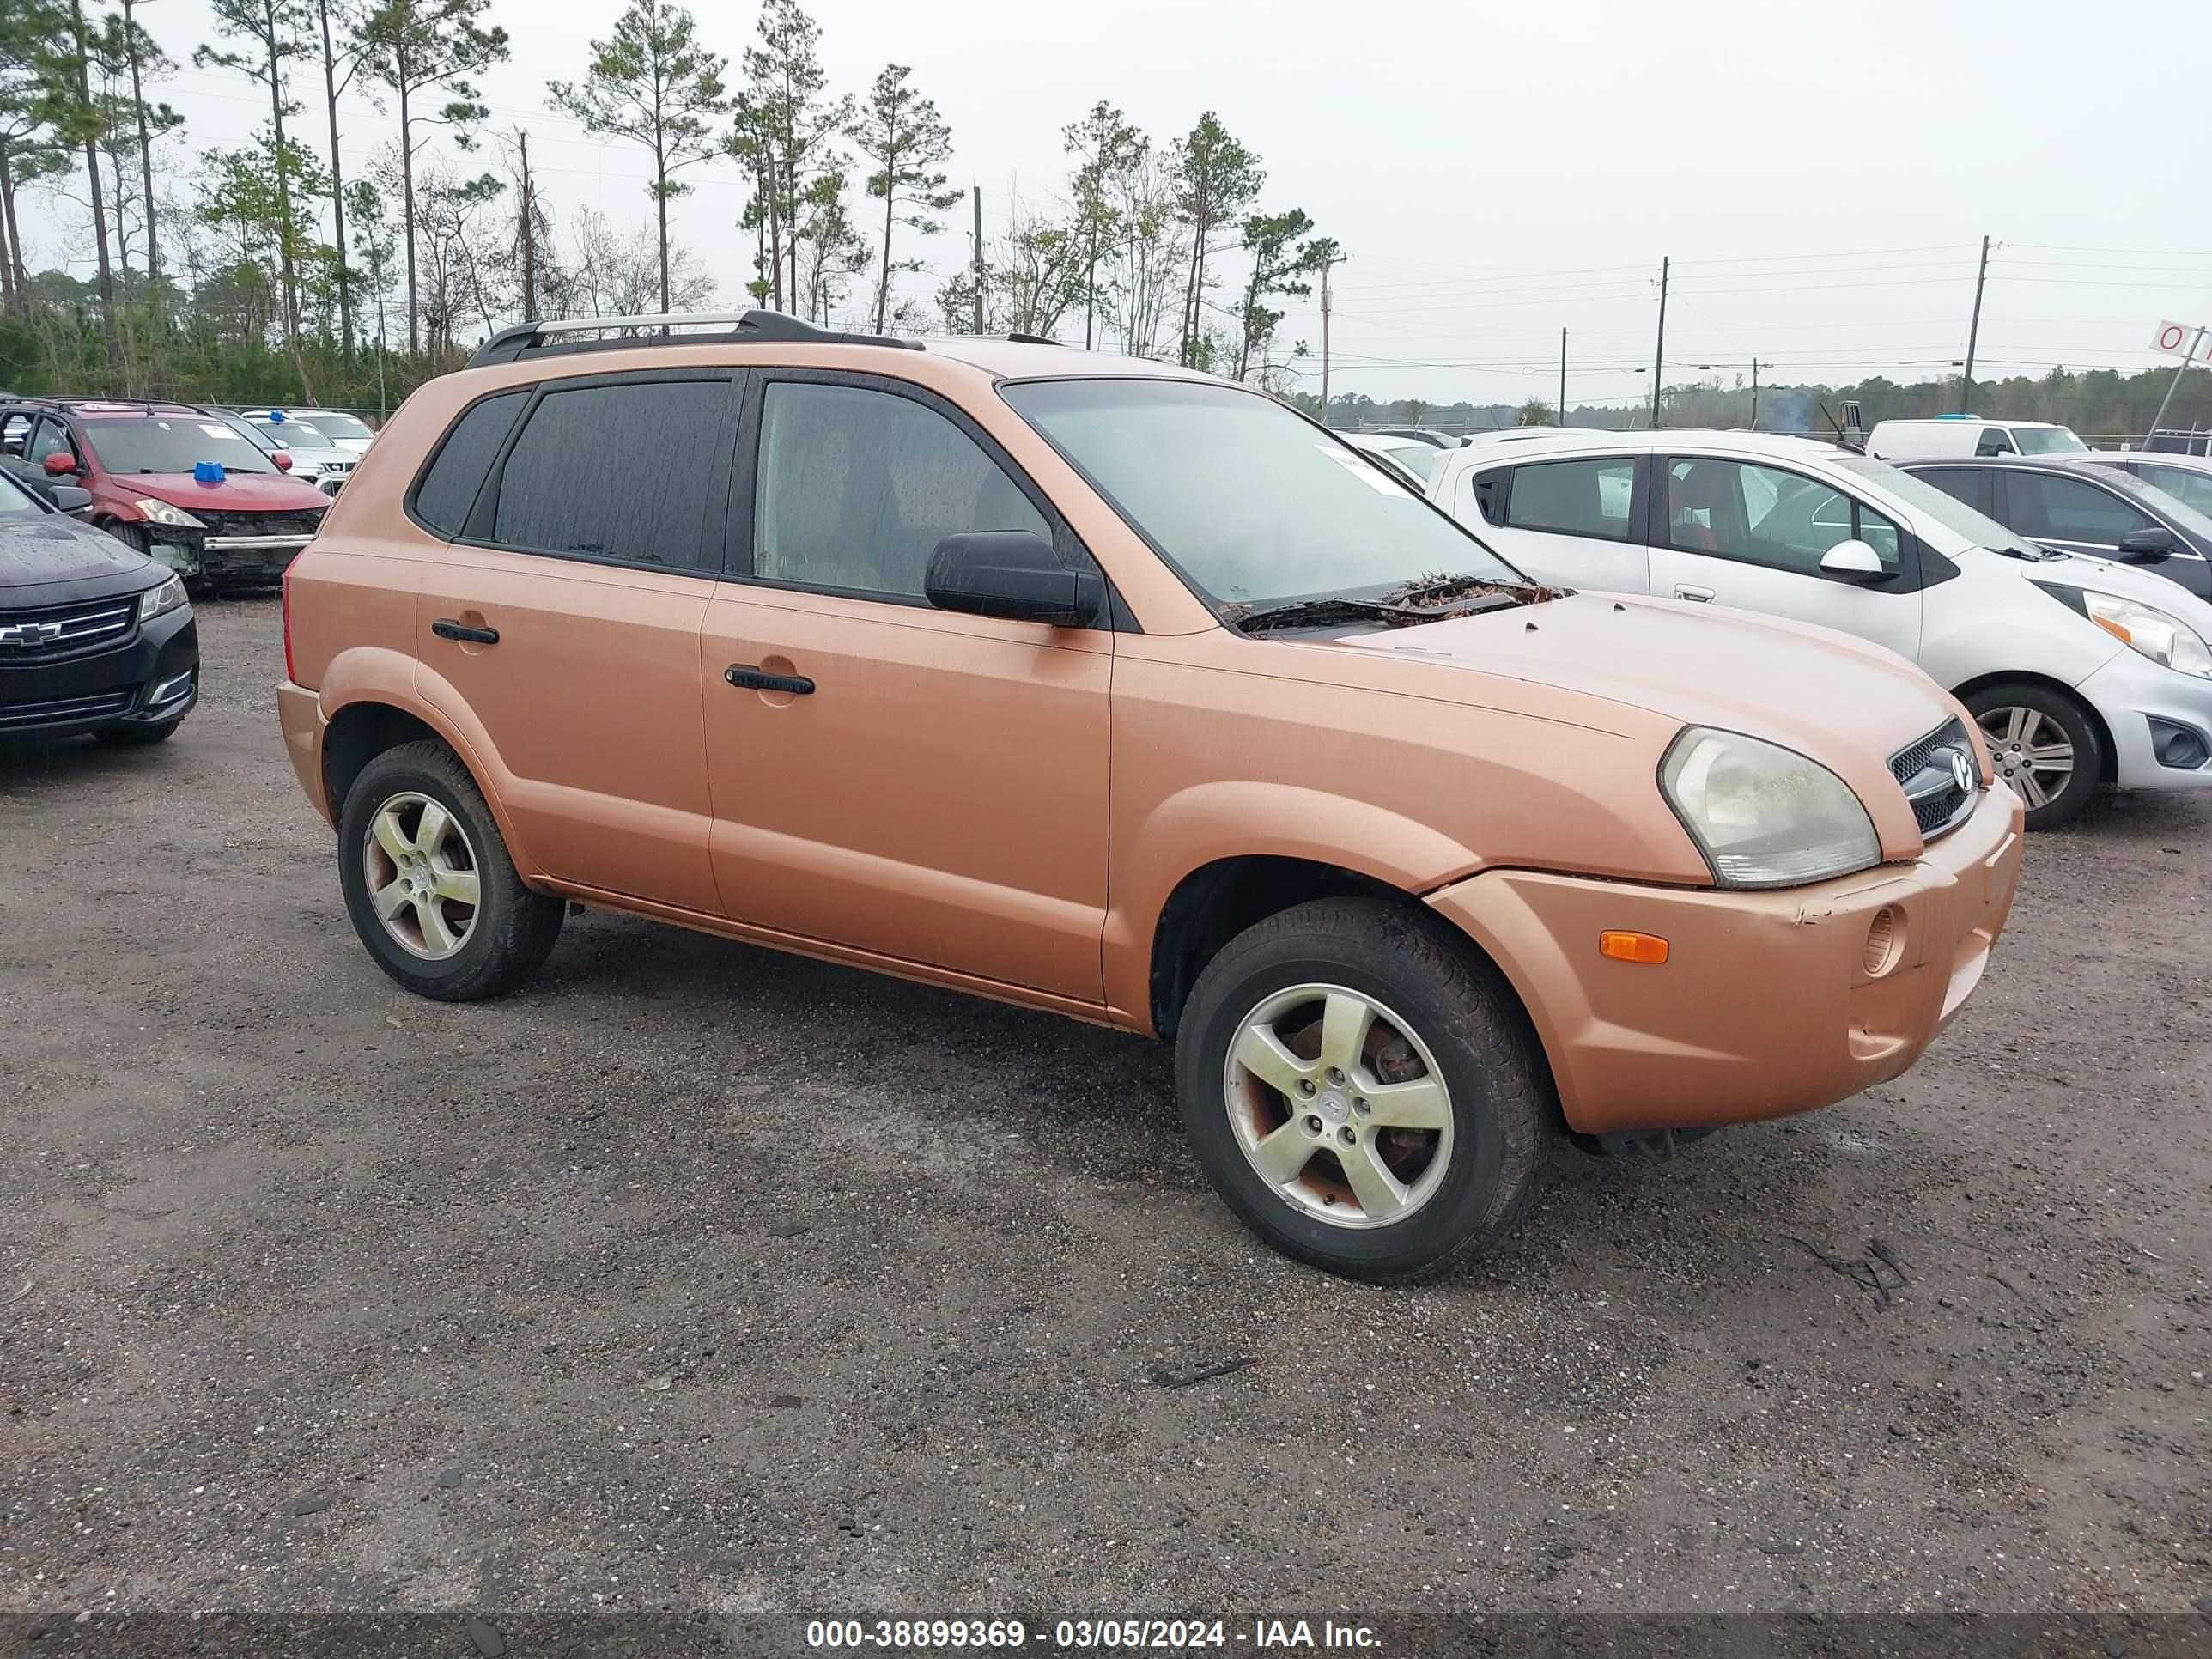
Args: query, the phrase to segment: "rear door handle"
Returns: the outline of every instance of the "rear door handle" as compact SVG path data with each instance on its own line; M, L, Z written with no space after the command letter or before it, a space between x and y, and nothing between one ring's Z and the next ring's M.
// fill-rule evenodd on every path
M1705 586L1679 583L1674 589L1677 599L1700 603L1711 601L1715 596L1715 590Z
M437 636L453 641L486 645L497 644L501 636L495 628L470 626L453 619L441 618L433 621L432 632Z
M812 679L801 676L768 672L754 665L732 665L726 668L723 678L732 687L781 692L797 695L811 695L816 688Z

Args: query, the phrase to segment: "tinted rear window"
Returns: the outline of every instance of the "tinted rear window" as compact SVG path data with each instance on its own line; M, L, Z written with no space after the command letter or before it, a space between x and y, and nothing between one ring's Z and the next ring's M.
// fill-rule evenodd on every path
M529 394L526 389L489 397L471 408L449 433L417 489L414 502L416 517L448 539L459 534L477 492L501 445Z
M720 568L720 549L708 547L709 509L729 445L729 417L734 403L730 383L720 378L591 386L550 392L533 408L503 467L492 539L508 547L693 568Z

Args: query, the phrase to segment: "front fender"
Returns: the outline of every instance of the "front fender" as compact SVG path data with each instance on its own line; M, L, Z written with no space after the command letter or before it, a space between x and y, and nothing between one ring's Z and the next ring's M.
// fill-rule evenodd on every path
M1102 966L1109 1008L1150 1030L1151 970L1155 933L1167 901L1184 878L1211 863L1239 857L1278 856L1340 866L1410 894L1424 893L1480 867L1480 855L1449 835L1395 811L1344 795L1282 782L1238 780L1194 785L1161 799L1136 825L1115 824L1115 869L1102 945Z

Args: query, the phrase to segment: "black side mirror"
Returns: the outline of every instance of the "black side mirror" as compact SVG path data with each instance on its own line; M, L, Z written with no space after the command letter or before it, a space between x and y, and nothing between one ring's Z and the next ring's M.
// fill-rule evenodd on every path
M950 611L1069 627L1086 626L1096 618L1104 599L1103 579L1091 572L1072 570L1061 564L1049 542L1031 532L1001 531L962 533L942 538L933 550L925 578L925 594L934 607Z
M2133 563L2161 563L2179 550L2179 539L2172 530L2163 526L2150 526L2127 532L2118 544L2118 556L2120 561Z
M51 500L57 511L74 516L81 516L89 511L93 504L93 497L90 491L76 486L58 485L51 489Z

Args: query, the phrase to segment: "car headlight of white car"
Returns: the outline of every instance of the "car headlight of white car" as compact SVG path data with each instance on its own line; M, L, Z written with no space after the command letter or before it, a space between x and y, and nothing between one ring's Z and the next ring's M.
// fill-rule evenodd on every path
M151 498L140 498L132 504L151 522L170 526L186 528L204 528L204 522L185 510L167 502Z
M188 600L183 580L173 574L163 583L143 594L139 603L138 619L142 623L185 605Z
M1674 738L1662 763L1658 779L1669 804L1698 845L1720 885L1734 888L1781 887L1821 880L1871 867L1880 860L1880 842L1864 805L1835 773L1794 750L1738 733L1692 726Z
M2144 603L2087 589L2068 589L2053 594L2063 599L2078 599L2080 607L2090 620L2139 653L2164 666L2200 678L2212 678L2212 647L2189 624L2165 611Z

